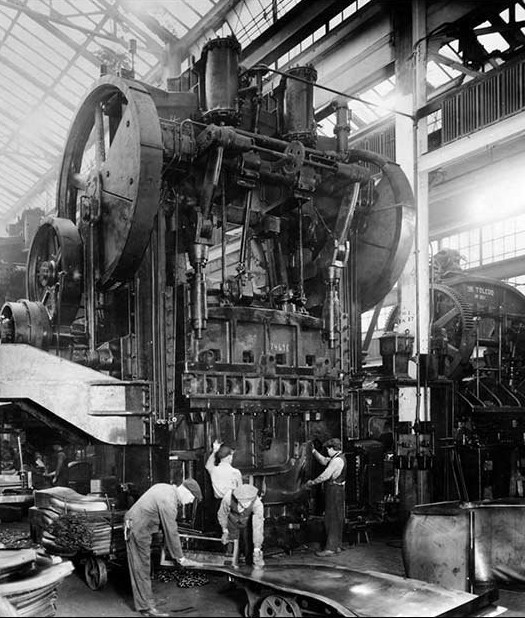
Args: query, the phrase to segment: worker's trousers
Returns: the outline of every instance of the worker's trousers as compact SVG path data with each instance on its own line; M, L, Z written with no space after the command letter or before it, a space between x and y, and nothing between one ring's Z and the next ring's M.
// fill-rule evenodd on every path
M155 606L152 589L151 578L151 534L146 539L136 535L131 531L127 540L127 557L135 607L136 611L148 610Z
M325 509L324 522L326 534L326 540L325 549L335 551L343 546L343 536L345 513L345 486L326 483L325 490Z

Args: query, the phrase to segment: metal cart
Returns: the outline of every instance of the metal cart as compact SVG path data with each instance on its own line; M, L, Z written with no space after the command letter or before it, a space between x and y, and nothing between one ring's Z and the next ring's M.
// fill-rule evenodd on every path
M86 583L91 590L100 590L106 585L108 578L108 569L116 567L120 567L126 563L126 546L124 538L124 518L125 510L118 511L114 510L104 514L88 513L88 522L93 526L95 536L92 551L80 553L75 561L82 565Z
M125 510L117 510L111 509L107 511L80 512L93 535L92 546L90 550L66 551L54 542L48 531L49 525L41 511L35 507L30 507L29 512L29 518L31 537L33 541L42 544L48 553L68 557L77 567L82 569L86 583L91 590L101 590L106 584L108 580L108 571L112 568L126 562L126 548L123 531Z

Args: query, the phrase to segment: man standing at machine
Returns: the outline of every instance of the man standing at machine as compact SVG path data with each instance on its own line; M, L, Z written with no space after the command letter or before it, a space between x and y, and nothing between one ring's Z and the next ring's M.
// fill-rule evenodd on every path
M315 552L317 556L326 557L342 551L344 522L345 516L345 483L347 466L346 459L342 452L341 440L337 438L331 438L323 444L327 451L327 456L322 455L312 446L312 454L320 464L327 467L316 479L306 481L306 487L310 488L315 485L325 482L325 508L324 521L326 536L325 550Z
M164 537L164 543L171 557L182 566L198 566L195 562L184 558L176 520L179 507L202 499L202 492L197 482L193 479L188 479L178 486L166 483L157 483L147 490L126 513L124 519L124 533L127 546L127 556L135 607L143 616L170 616L170 614L161 612L155 607L151 581L151 551L152 535L162 530Z

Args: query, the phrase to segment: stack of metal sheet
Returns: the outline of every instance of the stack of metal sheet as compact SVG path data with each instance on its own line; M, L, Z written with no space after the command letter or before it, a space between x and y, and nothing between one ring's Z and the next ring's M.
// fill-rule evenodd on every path
M18 616L54 616L56 612L56 606L59 586L62 582L75 568L70 561L57 561L42 560L34 549L22 549L20 550L0 550L0 597L9 603Z
M106 513L97 513L93 512L83 515L83 521L90 540L89 545L85 550L96 555L124 555L126 551L123 528L123 516L124 512L114 511ZM49 529L44 529L42 534L41 541L42 546L50 553L64 555L66 552L64 547ZM71 551L72 555L77 552Z
M92 546L91 550L94 555L114 555L116 556L125 555L126 551L126 545L124 537L124 511L113 511L105 515L99 515L96 517L92 514L87 515L87 523L93 535Z
M53 525L66 515L77 514L89 533L90 541L89 551L96 555L116 555L125 554L126 550L123 531L123 518L125 511L117 511L112 508L109 502L97 496L85 496L67 488L53 488L35 492L35 508L38 512L38 518L34 514L32 520L37 521L42 528L40 541L49 553L56 553L65 554L64 549L52 533Z
M34 493L35 507L52 510L60 513L67 512L81 512L108 511L110 507L109 502L100 496L89 496L78 493L70 488L58 487L54 488L37 490Z

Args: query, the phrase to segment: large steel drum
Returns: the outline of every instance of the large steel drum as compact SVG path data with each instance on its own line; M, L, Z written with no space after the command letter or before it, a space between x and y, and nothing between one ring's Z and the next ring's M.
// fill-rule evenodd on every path
M469 591L501 582L525 582L525 499L509 499L469 502L446 502L418 505L413 508L404 531L403 546L403 557L406 575L411 578L419 579L451 588Z

